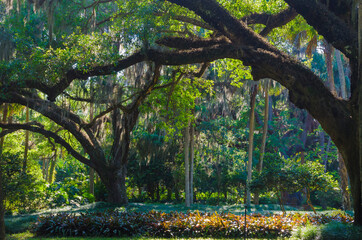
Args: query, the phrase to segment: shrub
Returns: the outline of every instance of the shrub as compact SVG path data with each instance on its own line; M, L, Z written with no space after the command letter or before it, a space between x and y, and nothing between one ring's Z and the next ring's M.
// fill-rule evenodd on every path
M35 235L74 236L135 236L140 235L154 237L209 237L232 238L241 238L245 235L244 220L245 216L232 214L204 213L197 212L181 213L177 212L165 213L151 211L147 213L110 211L99 213L85 213L77 215L65 213L40 217L33 227ZM263 216L259 214L255 214L246 216L246 233L248 237L287 237L291 236L292 231L299 226L304 226L309 224L318 225L328 223L332 221L338 221L344 223L352 223L352 218L348 215L337 214L333 216L331 215L309 215L305 214L271 215Z
M293 234L293 238L307 240L312 240L316 239L321 240L358 240L362 239L362 228L348 224L337 222L332 222L327 224L318 226L313 226L311 225L303 227L298 228Z

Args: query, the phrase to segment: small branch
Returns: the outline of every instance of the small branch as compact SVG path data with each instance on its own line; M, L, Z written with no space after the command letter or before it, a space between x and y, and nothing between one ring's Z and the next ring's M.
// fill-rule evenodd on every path
M203 64L198 72L193 74L195 76L193 77L201 78L205 72L207 68L208 68L210 64L209 62L207 62L203 63Z
M261 36L265 36L269 34L274 28L280 27L286 24L295 18L298 14L293 8L290 7L276 14L258 13L252 14L249 16L244 17L240 20L242 21L249 25L250 24L262 24L266 26L260 33Z
M148 95L149 95L157 83L159 79L160 75L161 65L156 63L156 64L152 79L149 82L140 93L136 99L130 104L126 107L130 110L128 111L131 112L138 108L142 103L147 96Z
M127 100L125 100L121 102L114 105L110 107L104 111L103 111L93 118L92 121L87 124L82 124L81 127L84 128L89 128L93 126L97 121L100 118L113 111L114 110L119 108L120 109L124 112L128 112L129 111L126 107L121 104Z

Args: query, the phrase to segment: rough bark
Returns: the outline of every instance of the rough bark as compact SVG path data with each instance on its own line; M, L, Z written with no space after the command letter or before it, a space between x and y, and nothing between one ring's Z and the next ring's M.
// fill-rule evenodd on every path
M126 180L127 168L126 163L120 163L118 168L117 169L110 167L109 167L105 169L98 169L97 171L100 177L102 182L103 182L107 189L108 194L107 201L110 203L120 205L124 205L128 204L128 200L127 195L125 184L126 184Z
M362 116L362 58L362 2L359 0L358 9L358 22L357 26L358 30L358 70L357 68L358 74L358 86L359 92L358 106L358 111L359 119L358 117L359 137L358 136L359 143L358 149L359 149L359 174L357 172L358 170L354 170L357 176L351 176L350 177L352 187L352 191L354 207L356 218L355 216L355 221L358 225L362 225ZM359 179L357 179L358 175L359 175ZM347 159L346 166L348 162ZM353 177L353 181L352 178Z
M108 166L109 170L107 175L104 174L100 175L102 181L106 186L109 192L108 199L109 202L114 203L125 205L128 204L128 200L126 192L126 178L128 158L129 149L130 141L130 135L137 121L139 112L137 107L132 113L124 113L121 117L119 111L120 110L115 110L112 117L113 133L114 140L111 152L112 159L109 160ZM100 174L100 169L96 168L94 169Z
M254 137L255 119L255 113L256 97L258 89L258 85L254 84L251 89L250 98L250 107L249 128L249 140L248 153L247 174L247 181L246 198L246 202L247 206L250 206L251 202L251 196L250 185L252 177L252 170L253 150Z
M351 206L350 194L348 190L348 178L346 166L345 167L344 161L340 153L338 153L338 159L339 165L338 169L340 176L340 182L339 182L342 198L342 206L344 210L350 210Z

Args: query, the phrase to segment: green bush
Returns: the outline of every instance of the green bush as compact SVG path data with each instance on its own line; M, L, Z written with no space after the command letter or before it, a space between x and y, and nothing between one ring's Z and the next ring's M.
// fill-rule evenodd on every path
M35 170L31 169L26 172L22 171L23 159L17 154L13 154L9 152L3 152L0 156L0 167L2 168L3 176L2 174L3 189L3 193L5 193L6 207L7 214L11 214L15 212L20 212L25 213L34 211L36 209L44 208L46 204L45 199L45 193L46 185L44 181L38 176Z
M332 222L327 224L318 226L310 225L303 227L298 228L293 234L293 239L314 240L358 240L362 239L362 228L348 224L336 222Z

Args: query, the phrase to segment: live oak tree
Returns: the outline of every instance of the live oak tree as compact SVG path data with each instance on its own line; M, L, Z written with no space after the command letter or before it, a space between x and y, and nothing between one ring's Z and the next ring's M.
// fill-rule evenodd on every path
M90 77L110 75L143 61L154 62L156 66L165 65L179 65L210 62L218 59L229 58L240 60L245 66L249 66L254 80L269 78L277 81L289 90L290 100L298 107L306 110L316 119L330 136L343 156L350 178L356 224L362 225L361 179L362 139L359 113L362 109L359 103L361 82L361 51L358 44L358 38L361 34L361 26L357 26L362 14L358 14L358 0L336 0L324 1L307 0L301 1L295 0L275 1L281 5L273 12L266 12L243 15L234 6L244 6L243 1L189 0L171 0L167 1L155 1L147 13L147 19L142 26L146 29L168 33L164 35L147 35L148 31L140 32L147 38L143 38L142 48L127 57L116 60L112 64L107 63L80 69L71 65L66 67L53 84L25 79L20 85L10 81L7 85L8 93L0 100L5 103L18 103L38 111L67 129L75 136L89 155L90 159L77 155L70 146L66 148L79 160L96 169L99 159L103 157L99 150L97 142L93 140L90 128L84 127L84 123L71 113L67 113L65 121L57 120L63 111L38 95L35 95L27 89L35 89L46 95L49 100L53 101L76 80L85 80ZM337 97L326 87L318 76L291 55L273 45L266 36L276 29L289 23L299 15L334 47L348 58L351 68L351 95L348 101ZM131 129L136 112L130 113L131 104L125 112L126 118L114 122L122 123L115 128L116 137L115 142L121 142L122 137L128 138L123 128ZM20 128L51 135L38 125L24 124L2 125L3 128ZM136 11L151 3L147 1L128 1L139 6L135 8L123 15L139 16ZM158 75L156 71L147 86L152 87ZM56 136L51 136L66 147L68 145ZM203 29L203 34L194 34L193 29ZM8 75L4 74L1 78L2 84L7 81ZM176 28L172 25L175 21L184 23ZM130 43L135 35L130 35ZM116 174L110 170L106 174ZM154 43L152 37L157 38ZM117 25L122 26L122 21Z
M359 128L359 103L358 105L360 80L359 71L358 42L357 1L307 1L285 0L290 7L274 15L264 14L254 14L241 20L234 17L223 7L218 2L210 0L183 1L171 0L170 2L177 4L194 12L203 19L202 24L215 32L212 37L206 38L166 37L158 40L157 43L177 50L160 50L153 48L141 53L136 53L129 58L142 55L144 59L150 59L161 64L176 65L211 61L222 58L232 58L242 60L245 66L252 66L252 74L255 80L266 78L270 78L279 82L289 90L290 99L296 106L306 109L313 117L319 121L325 131L329 134L344 158L350 178L356 224L362 225L361 184L361 172L359 152L360 145ZM351 97L347 101L339 98L329 91L318 76L294 58L270 44L264 37L274 28L285 24L294 18L298 13L303 16L309 24L333 46L349 58L352 72L351 79ZM262 24L266 26L258 33L249 28L247 24Z

